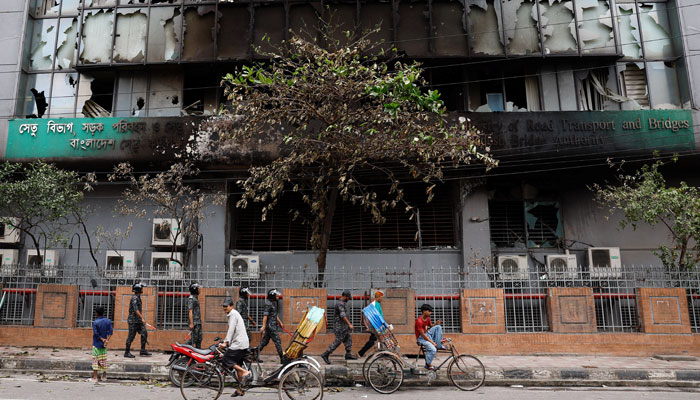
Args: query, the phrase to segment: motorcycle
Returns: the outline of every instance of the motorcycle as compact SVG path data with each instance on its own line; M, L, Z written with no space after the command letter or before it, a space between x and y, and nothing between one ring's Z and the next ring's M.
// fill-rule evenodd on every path
M169 374L170 381L176 386L180 387L180 379L187 367L193 362L203 362L213 358L221 338L217 337L214 340L215 343L207 349L199 349L187 344L182 344L177 342L171 345L173 352L167 365L170 369Z

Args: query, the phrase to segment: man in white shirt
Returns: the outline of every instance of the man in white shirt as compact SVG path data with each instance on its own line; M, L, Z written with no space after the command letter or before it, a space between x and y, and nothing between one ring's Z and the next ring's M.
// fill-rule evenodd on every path
M223 347L227 347L223 360L223 364L227 369L232 367L237 371L238 381L243 383L245 378L252 374L242 367L245 358L249 347L249 342L244 322L241 315L235 310L233 300L227 297L222 304L224 310L227 314L228 328L227 334L221 345ZM245 395L245 392L239 387L233 395L233 397Z

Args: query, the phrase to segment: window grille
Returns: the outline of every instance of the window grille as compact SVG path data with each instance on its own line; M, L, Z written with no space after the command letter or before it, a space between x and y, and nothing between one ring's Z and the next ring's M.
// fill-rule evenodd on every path
M523 202L519 201L489 201L489 221L491 240L497 247L516 247L516 243L524 246L525 242L525 227Z

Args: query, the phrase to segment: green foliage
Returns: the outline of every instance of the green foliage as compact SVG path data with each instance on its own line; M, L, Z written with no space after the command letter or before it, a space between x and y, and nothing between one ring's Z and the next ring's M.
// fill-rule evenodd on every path
M620 223L621 228L631 226L634 230L642 222L653 226L660 224L666 227L670 235L672 246L661 245L655 253L668 270L686 270L696 268L700 259L700 250L697 245L700 241L700 190L681 181L677 187L668 186L659 168L665 164L661 161L657 161L653 164L644 166L631 175L623 174L619 176L620 185L609 185L602 187L597 185L593 187L597 200L610 207L611 212L620 210L625 214Z

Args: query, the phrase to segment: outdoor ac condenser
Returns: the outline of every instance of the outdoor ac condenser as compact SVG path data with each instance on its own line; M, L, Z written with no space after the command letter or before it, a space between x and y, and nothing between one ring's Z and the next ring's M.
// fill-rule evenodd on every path
M137 255L135 251L107 251L106 254L105 273L105 277L110 278L136 278L138 274L137 267Z
M59 259L57 250L46 250L42 252L40 257L36 249L29 249L27 252L26 265L27 263L27 275L30 276L57 277Z
M174 242L175 246L180 246L184 245L184 236L180 233L178 236L179 228L177 220L172 218L154 218L152 226L152 246L172 246Z
M603 279L622 278L622 266L620 256L620 249L617 247L592 247L588 249L588 264L590 277L594 279Z
M156 279L183 279L184 275L181 263L183 259L183 253L178 252L174 253L168 252L153 252L151 256L151 278ZM171 260L171 255L173 259L177 260L177 261ZM180 261L180 263L176 262Z
M578 274L578 268L576 256L573 254L556 254L554 255L545 255L546 270L549 278L554 280L569 279L576 279Z
M15 226L20 223L18 218L6 218L10 221L0 222L0 243L13 244L19 243L20 239L20 230L15 228Z
M18 254L18 250L14 249L0 249L0 276L6 277L17 276L17 264L19 263Z
M260 274L259 257L258 255L230 255L229 260L228 271L230 275L230 279L246 279L255 280L259 279Z
M501 280L525 280L529 279L529 272L527 255L509 255L507 256L498 256L497 259L499 276Z

